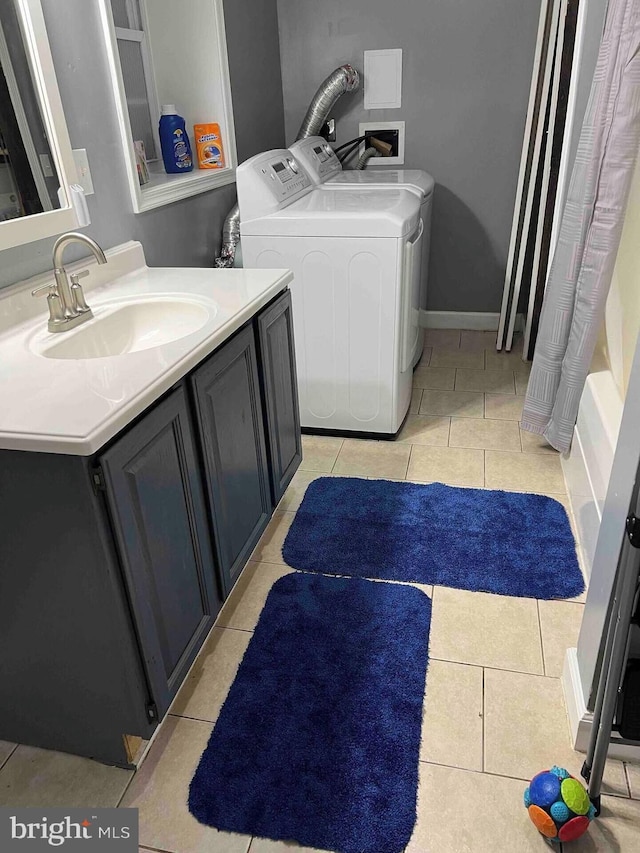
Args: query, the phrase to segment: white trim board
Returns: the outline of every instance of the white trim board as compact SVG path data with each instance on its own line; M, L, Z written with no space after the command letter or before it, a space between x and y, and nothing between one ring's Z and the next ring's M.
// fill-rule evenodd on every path
M500 314L496 312L469 312L447 311L421 310L420 321L420 326L424 328L455 329L497 331L499 326ZM523 326L523 315L518 314L516 326L519 331Z
M574 749L579 752L586 753L589 743L593 720L593 714L587 710L583 695L580 675L578 665L576 648L568 648L566 653L561 680L567 713L571 742ZM608 759L614 759L635 762L640 762L640 747L623 742L618 742L614 735L608 749Z

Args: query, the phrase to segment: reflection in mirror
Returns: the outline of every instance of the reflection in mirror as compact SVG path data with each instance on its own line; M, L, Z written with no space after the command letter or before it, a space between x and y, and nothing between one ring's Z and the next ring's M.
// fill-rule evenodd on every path
M0 222L60 208L58 196L59 181L54 160L47 138L40 105L33 81L32 72L14 0L0 0Z

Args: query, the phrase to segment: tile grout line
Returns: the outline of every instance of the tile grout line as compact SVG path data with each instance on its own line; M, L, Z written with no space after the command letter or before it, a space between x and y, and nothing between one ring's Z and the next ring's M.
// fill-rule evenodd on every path
M416 446L412 443L408 446L410 447L409 454L407 461L404 477L404 480L407 480L409 470L414 446Z
M627 770L627 763L623 761L623 774L625 782L627 789L628 798L633 799L631 795L631 786Z
M341 451L343 447L344 441L345 440L343 440L333 462L329 472L326 473L331 474L336 472L334 470L336 465Z
M228 625L219 624L213 626L222 630L231 630L240 632L253 634L255 629L246 629ZM272 564L275 565L280 565L278 564Z
M632 800L631 793L631 786L628 773L627 766L627 762L623 762L623 770L625 779L629 793L630 800L631 798Z
M429 765L457 770L468 773L475 773L479 775L484 775L490 777L504 779L509 779L526 784L530 781L530 779L489 771L482 771L456 765L443 764L443 763L430 760L426 761L420 758L418 763L422 764ZM616 796L609 793L604 796Z
M131 777L128 781L123 791L116 804L116 808L122 807L122 803L124 799L138 772L137 766L133 771ZM162 725L162 721L161 723L158 725Z
M247 562L259 564L263 563L268 565L275 566L288 566L288 564L281 562L280 563L267 560L263 559L259 560L254 560L252 559Z
M522 431L519 419L517 423L518 427L518 434L520 443L521 451L521 452L525 453L522 437Z
M482 758L481 760L482 772L485 773L485 716L486 712L485 689L485 669L483 665L482 670L482 731L481 752Z
M218 720L212 721L197 717L178 714L174 712L168 712L165 718L171 717L178 720L188 720L192 721L205 723L209 725L214 726ZM235 681L235 675L234 678Z
M13 756L17 749L20 744L16 743L10 751L3 762L0 765L0 772L6 766L12 756Z
M494 778L504 779L508 779L519 782L527 786L531 778L514 776L509 774L500 773L493 771L479 770L452 764L447 764L430 760L419 759L419 764L441 767L460 771L466 773L474 773ZM603 793L603 797L619 800L627 799L631 802L638 802L637 800L607 791Z
M536 606L539 635L540 647L542 663L543 673L544 676L547 676L546 669L546 665L544 651L544 645L542 633L541 620L539 601L540 600L536 599Z
M475 662L471 662L467 660L457 660L446 658L441 658L430 655L430 660L434 660L448 663L452 663L480 668L491 671L526 675L536 678L544 678L553 681L560 682L560 676L547 675L537 672L533 672L525 670L514 669L510 669L493 665L482 664ZM445 587L447 590L452 588Z

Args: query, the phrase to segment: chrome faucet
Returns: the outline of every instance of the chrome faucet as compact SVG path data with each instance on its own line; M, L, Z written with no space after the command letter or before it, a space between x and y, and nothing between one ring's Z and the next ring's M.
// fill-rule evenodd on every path
M31 292L33 296L47 295L49 313L48 330L53 333L66 331L90 319L94 315L85 300L79 280L89 275L90 271L86 270L72 274L70 284L62 261L65 248L72 243L80 243L88 247L96 258L98 264L106 264L107 260L103 250L92 238L77 232L70 232L60 236L55 242L53 250L53 261L55 281L42 286Z

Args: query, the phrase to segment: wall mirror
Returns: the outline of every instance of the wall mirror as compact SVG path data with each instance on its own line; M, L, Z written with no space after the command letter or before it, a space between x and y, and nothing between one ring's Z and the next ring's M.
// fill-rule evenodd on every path
M40 0L0 0L0 250L52 236L76 227L79 223L71 201L70 184L76 182L76 171L59 93Z

